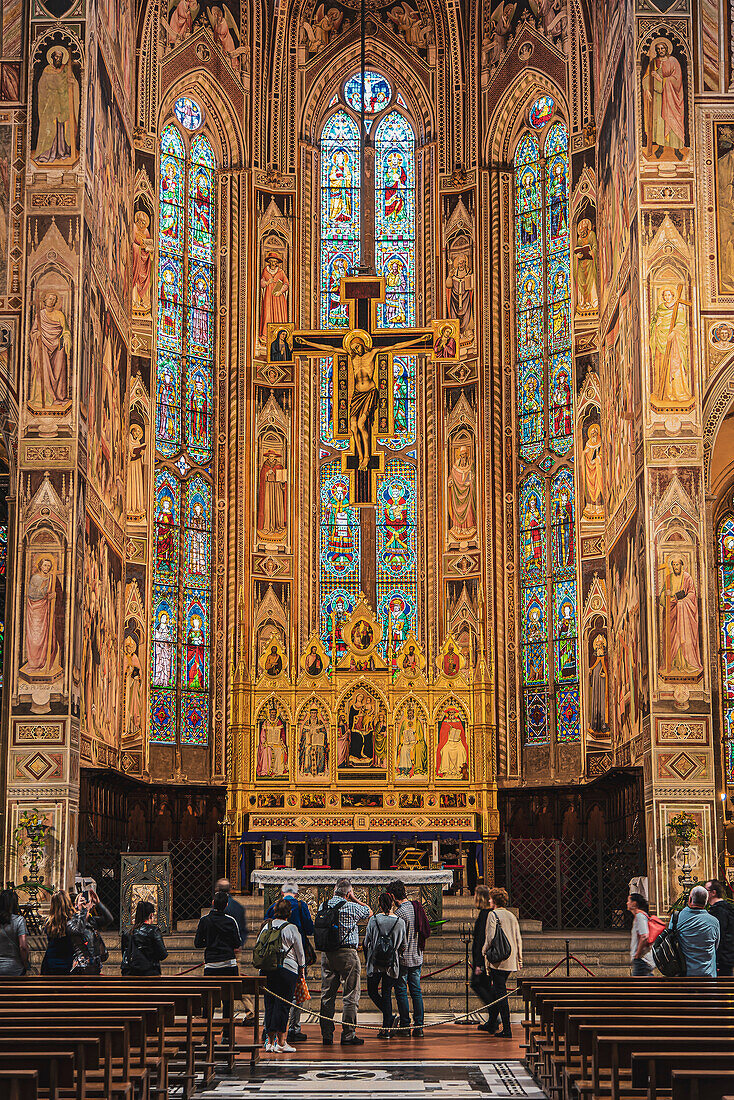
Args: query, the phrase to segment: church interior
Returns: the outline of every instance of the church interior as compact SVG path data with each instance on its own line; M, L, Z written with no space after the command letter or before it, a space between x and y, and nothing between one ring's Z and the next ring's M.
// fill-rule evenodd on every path
M89 875L118 895L125 853L168 853L175 901L222 873L244 894L263 867L390 869L405 849L417 849L423 866L451 866L461 885L506 884L520 910L555 928L557 875L570 888L594 874L588 910L563 919L580 927L613 927L630 877L646 878L653 910L669 910L683 870L694 881L731 873L734 769L734 8L717 0L226 0L3 0L0 28L0 727L5 881L63 886ZM683 814L695 823L692 843L682 845L672 823ZM552 896L545 909L536 881L546 874Z

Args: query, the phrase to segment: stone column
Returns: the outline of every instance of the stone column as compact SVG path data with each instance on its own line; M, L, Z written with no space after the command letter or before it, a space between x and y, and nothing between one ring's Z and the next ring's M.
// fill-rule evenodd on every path
M381 848L379 847L375 848L371 847L369 848L370 864L370 869L376 871L380 869Z
M338 845L341 858L341 866L343 870L348 870L352 868L353 846L349 845L348 846Z

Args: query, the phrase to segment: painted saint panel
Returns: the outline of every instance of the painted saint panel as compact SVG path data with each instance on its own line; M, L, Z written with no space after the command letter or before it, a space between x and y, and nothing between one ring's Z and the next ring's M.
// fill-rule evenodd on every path
M395 720L396 739L394 773L397 780L427 781L429 771L428 724L422 708L414 699L410 698L398 710Z
M469 749L466 718L460 705L449 702L440 710L437 721L436 778L444 780L463 781L470 779L470 770Z
M386 775L388 742L386 709L378 694L360 683L347 696L338 709L337 762L340 772L360 773L373 778Z
M288 719L282 707L273 699L260 711L257 721L257 735L256 778L281 780L289 778L288 725Z
M299 781L327 781L329 774L329 719L328 712L315 698L302 710L297 727L297 777Z

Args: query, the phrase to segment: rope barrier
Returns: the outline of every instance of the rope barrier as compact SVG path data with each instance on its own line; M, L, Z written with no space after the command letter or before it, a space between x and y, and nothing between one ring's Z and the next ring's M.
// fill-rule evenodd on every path
M478 1018L480 1013L500 1003L515 993L520 987L519 981L515 987L489 1003L480 1006L468 1013L456 1014L451 1013L445 1014L446 1018L424 1023L423 1028L442 1026L448 1023L458 1023L464 1021L472 1021ZM338 1024L345 1028L343 1016L339 1018L325 1017L320 1013L305 1007L307 1001L300 1005L293 1001L289 1001L277 994L268 991L269 996L291 1007L300 1008L302 1012L313 1019L324 1020L335 1029ZM592 977L597 976L575 956L570 954L564 956L550 969L542 976L541 980L553 974L558 967L570 960L574 961ZM380 1025L365 1024L360 1022L358 1026L361 1030L378 1031L387 1031L391 1034L405 1031L405 1028L384 1028ZM429 977L460 964L455 963L436 971L424 976ZM349 1022L345 1025L350 1028L354 1026ZM235 1017L236 1022L245 1017Z

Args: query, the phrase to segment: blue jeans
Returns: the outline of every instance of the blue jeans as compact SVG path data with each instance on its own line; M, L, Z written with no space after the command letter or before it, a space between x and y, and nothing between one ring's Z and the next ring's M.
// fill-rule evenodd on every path
M652 977L653 969L643 958L636 958L631 960L631 972L633 977Z
M398 979L395 984L395 991L401 1028L406 1028L410 1026L410 1015L408 997L409 990L413 1009L413 1027L424 1027L424 1007L420 981L421 965L407 968L401 966Z

